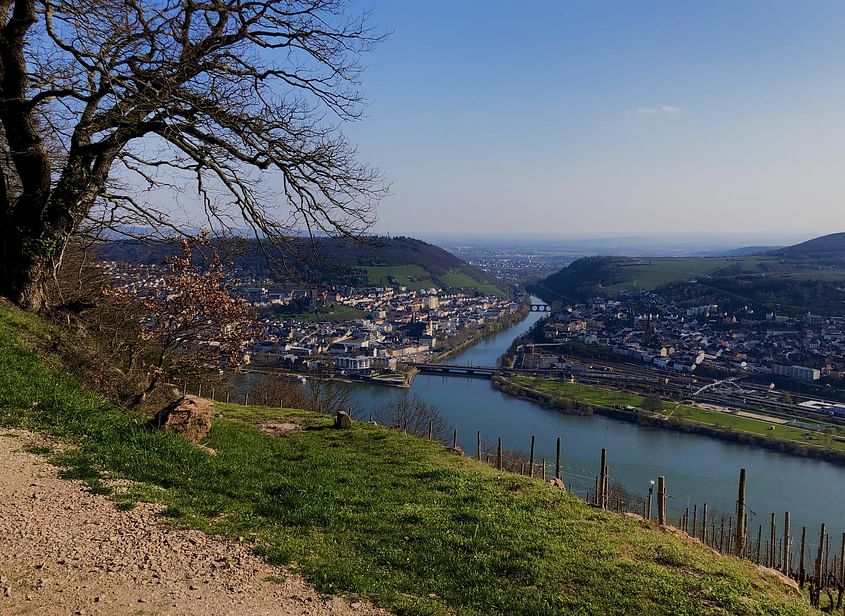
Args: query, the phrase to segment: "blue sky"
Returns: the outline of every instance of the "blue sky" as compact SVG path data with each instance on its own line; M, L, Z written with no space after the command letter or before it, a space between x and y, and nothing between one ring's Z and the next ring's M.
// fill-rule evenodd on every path
M845 230L845 3L828 1L775 2L550 2L467 2L378 0L355 5L372 8L372 25L392 35L364 59L363 90L370 102L364 121L344 128L364 159L381 168L392 185L392 195L381 204L377 231L396 233L468 232L567 233L714 231L819 233Z

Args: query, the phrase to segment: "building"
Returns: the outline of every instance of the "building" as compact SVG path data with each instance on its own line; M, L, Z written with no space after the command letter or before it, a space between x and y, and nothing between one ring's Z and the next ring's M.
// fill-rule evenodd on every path
M821 374L819 369L797 365L787 366L780 364L773 364L772 368L772 372L777 375L784 376L797 380L811 382L819 379Z
M336 369L357 372L365 372L371 370L373 358L369 356L356 356L352 357L348 356L337 356L334 361Z

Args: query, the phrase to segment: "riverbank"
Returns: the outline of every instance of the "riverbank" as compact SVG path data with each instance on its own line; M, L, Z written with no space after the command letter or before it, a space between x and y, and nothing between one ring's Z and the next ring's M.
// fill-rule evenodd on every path
M820 459L845 467L845 441L826 435L827 443L812 443L806 441L821 437L808 431L729 413L709 410L662 400L664 408L657 410L643 408L654 403L643 396L589 385L571 384L534 377L513 377L493 376L492 383L494 388L506 394L529 400L547 408L574 415L600 415L652 428L699 434L726 441L759 447L801 457Z
M519 323L527 317L530 312L531 301L528 299L522 303L517 311L505 315L490 323L486 323L483 327L466 339L461 341L446 349L431 358L431 363L436 363L444 360L467 349L480 342L485 338L495 335Z

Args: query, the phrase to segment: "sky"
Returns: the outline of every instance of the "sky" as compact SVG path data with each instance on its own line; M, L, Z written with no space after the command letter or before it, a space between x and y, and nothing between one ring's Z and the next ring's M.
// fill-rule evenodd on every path
M381 203L376 231L397 234L465 233L572 234L703 232L819 234L845 230L845 2L824 0L743 2L573 1L366 0L352 6L372 9L371 25L391 36L365 57L362 89L369 102L362 121L343 127L364 160L381 169L391 186L391 195Z

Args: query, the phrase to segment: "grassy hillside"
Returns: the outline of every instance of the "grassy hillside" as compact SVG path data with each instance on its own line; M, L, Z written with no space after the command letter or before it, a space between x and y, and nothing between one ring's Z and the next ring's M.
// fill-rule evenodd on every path
M821 265L841 268L845 266L845 233L835 233L819 237L794 245L770 251L766 254L794 262L811 262L817 266Z
M468 264L442 248L413 238L401 237L371 237L359 242L340 238L318 238L311 242L301 240L295 245L290 245L290 254L282 254L269 248L267 255L253 240L220 245L228 259L242 271L260 277L266 277L279 283L294 282L362 286L367 284L386 285L396 284L415 289L437 287L478 291L488 294L503 295L505 291L497 280L479 269ZM150 265L160 263L167 257L179 253L178 244L167 242L152 244L131 240L107 241L98 247L98 252L102 258Z
M579 259L536 285L534 290L548 299L563 298L572 301L582 301L596 295L615 296L624 291L655 290L683 306L715 303L730 309L751 305L760 312L774 312L798 315L810 311L822 314L839 314L845 298L845 234L834 234L793 246L756 255L721 257L666 257L662 258L590 257Z
M440 273L433 273L420 265L403 265L401 266L364 266L369 284L389 286L399 285L418 290L434 287L452 289L462 289L481 292L486 295L506 296L501 286L492 282L485 278L480 279L470 266L463 266Z
M109 492L103 476L128 478L137 483L126 492L112 494L120 506L129 507L139 498L164 503L167 521L249 540L266 559L298 569L323 591L361 594L402 614L532 615L559 614L810 614L803 598L745 562L719 556L712 551L621 516L597 510L536 480L505 474L447 452L439 445L376 426L357 424L347 431L329 429L329 418L301 411L221 405L207 444L218 452L213 457L177 437L145 431L141 417L126 414L82 386L49 351L58 335L36 318L0 303L0 425L19 426L50 433L76 446L66 453L51 454L53 462L63 465L67 476L85 479L94 490ZM303 425L306 430L287 437L270 438L256 427L261 421L280 418Z

